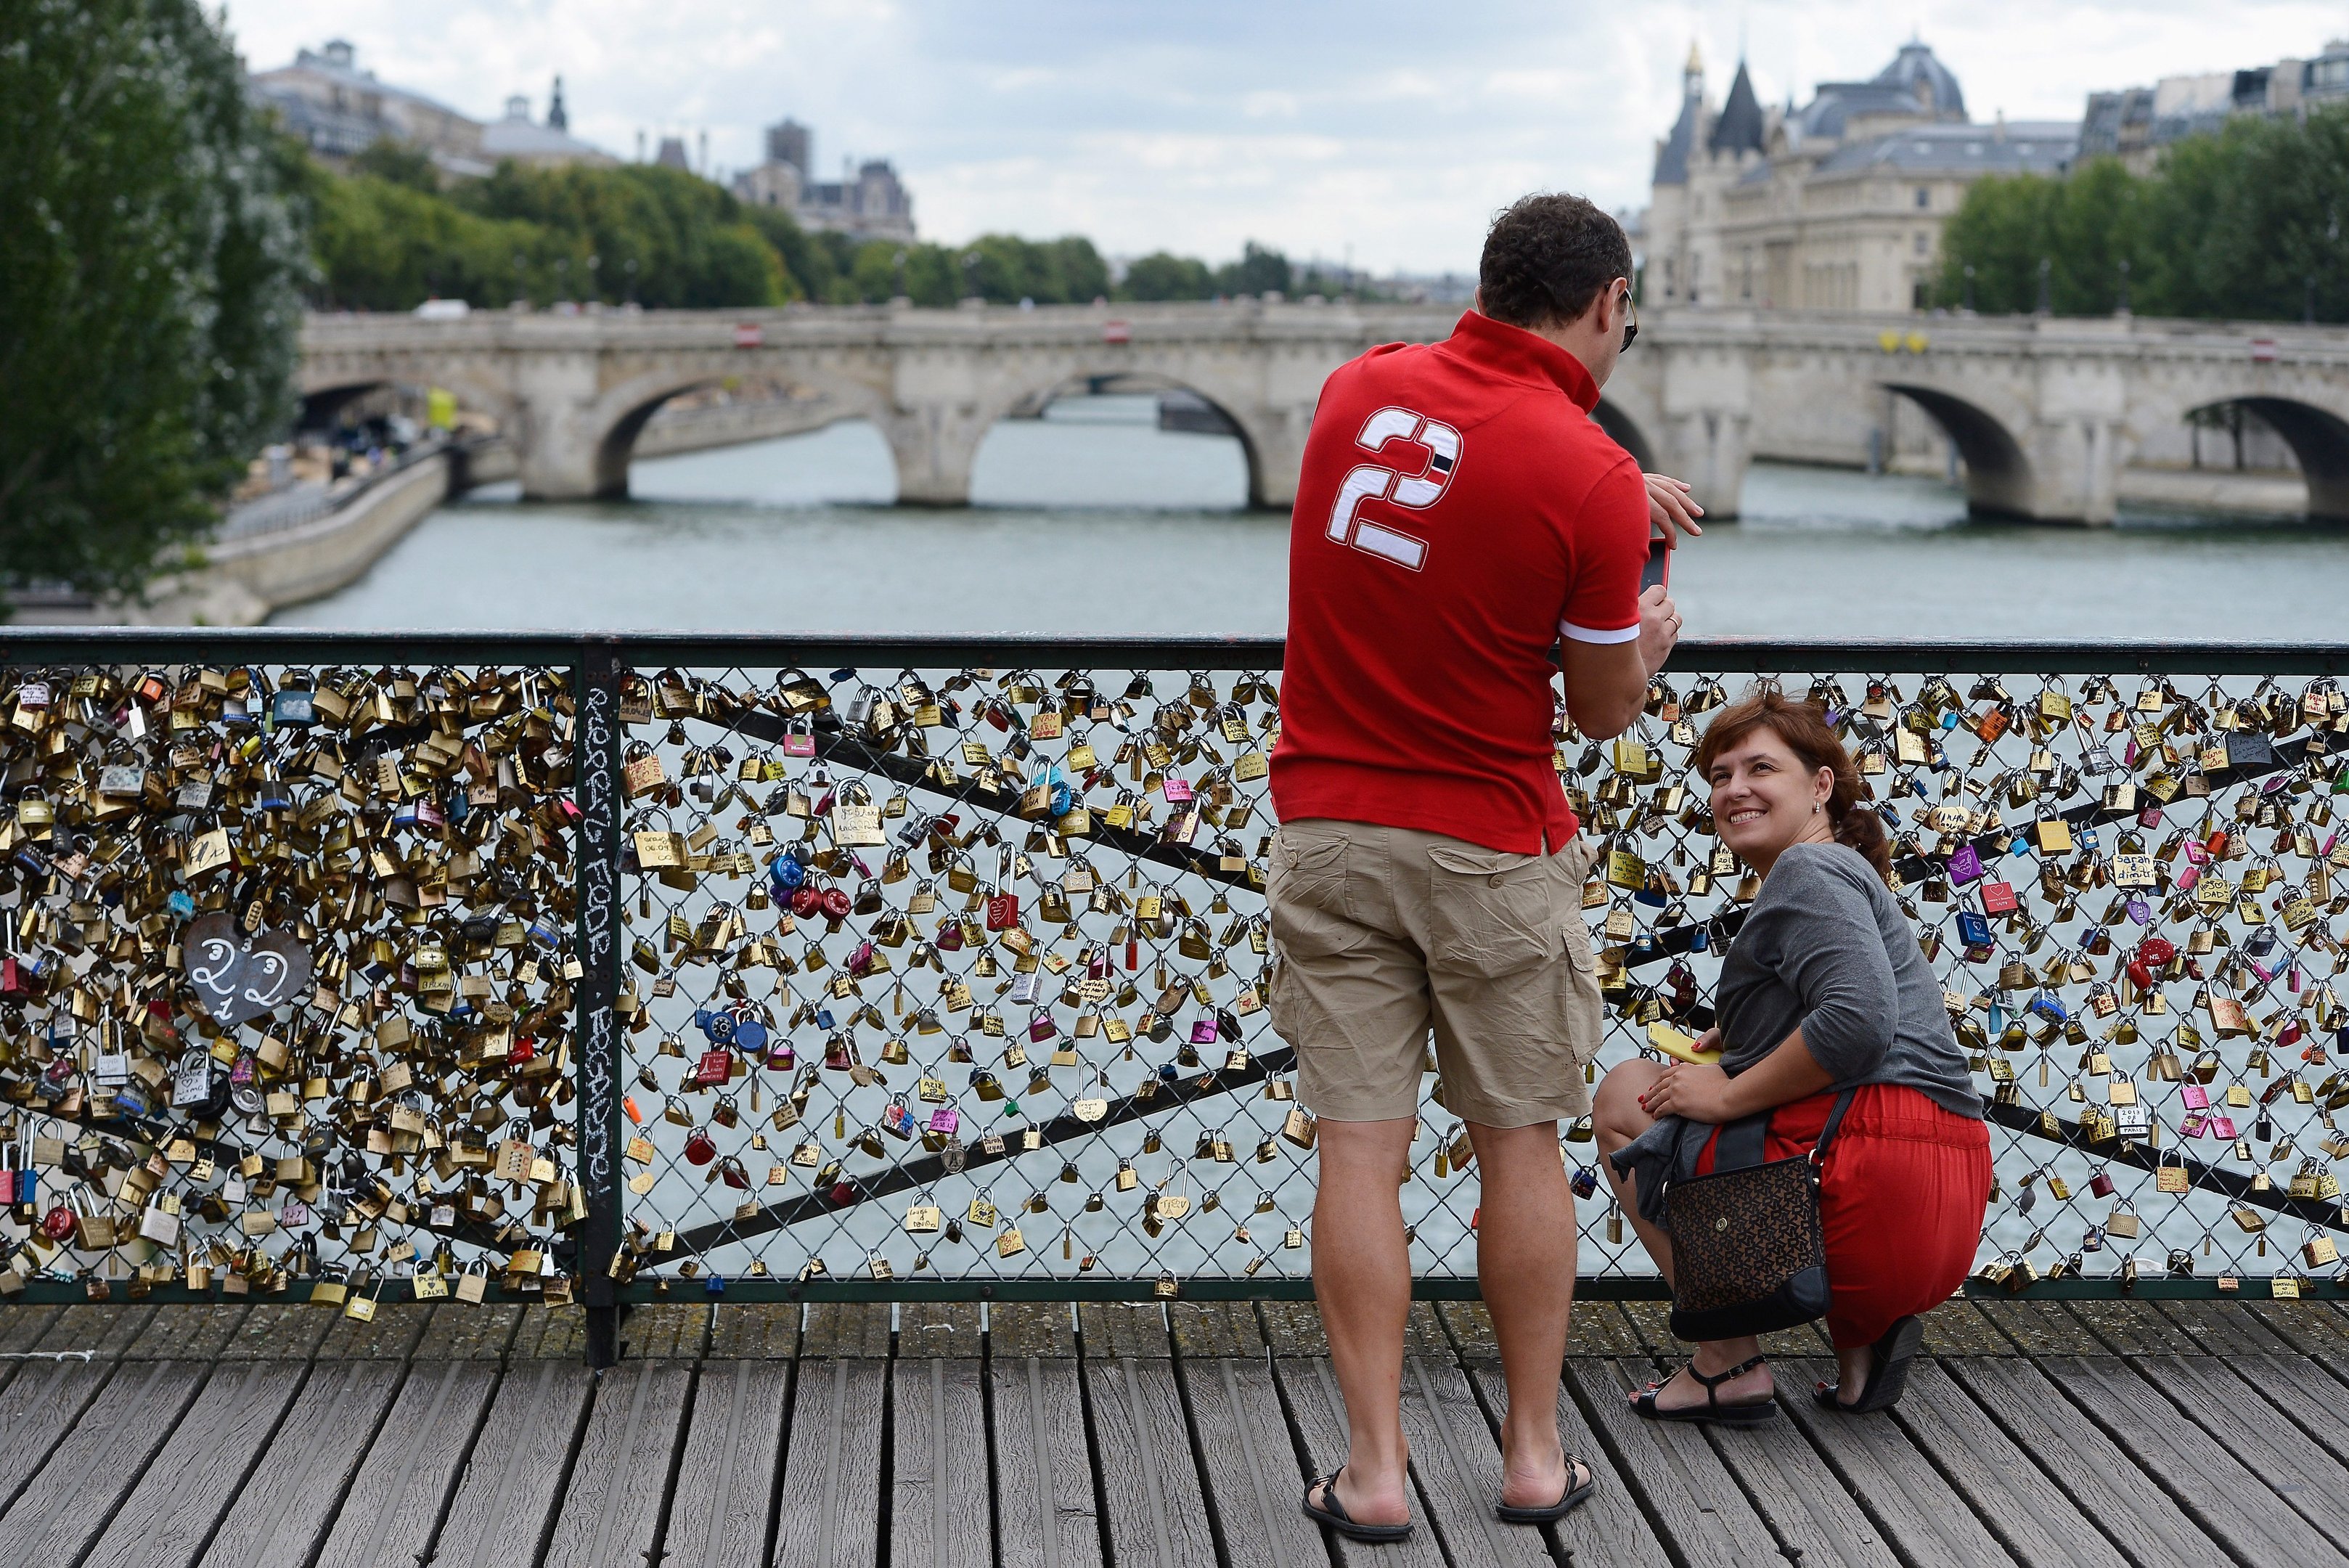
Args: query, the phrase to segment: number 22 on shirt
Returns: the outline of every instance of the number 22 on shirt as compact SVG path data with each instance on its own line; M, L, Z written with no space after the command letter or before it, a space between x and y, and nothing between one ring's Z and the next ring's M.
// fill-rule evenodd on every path
M1362 519L1359 514L1363 502L1379 498L1415 511L1429 508L1444 493L1456 468L1463 442L1455 427L1392 405L1371 414L1355 441L1366 452L1381 455L1390 443L1398 441L1418 444L1429 454L1422 471L1408 474L1381 464L1366 463L1354 467L1340 483L1327 530L1329 539L1418 572L1424 566L1428 546L1424 539Z

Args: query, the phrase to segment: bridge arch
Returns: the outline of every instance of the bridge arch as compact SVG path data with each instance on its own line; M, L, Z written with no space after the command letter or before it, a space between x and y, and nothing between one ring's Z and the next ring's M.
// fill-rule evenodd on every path
M1267 504L1268 435L1247 417L1246 403L1229 391L1206 384L1207 378L1189 378L1173 371L1128 364L1112 367L1085 367L1068 371L1008 397L999 397L979 407L969 425L968 447L960 456L963 497L967 498L969 469L988 434L1005 419L1039 415L1052 402L1065 398L1105 392L1141 393L1183 392L1201 400L1225 432L1238 441L1245 462L1247 505L1259 508Z
M747 369L813 389L836 407L836 419L869 418L881 424L886 401L876 389L859 380L763 359L756 363L654 372L632 378L599 394L584 414L593 449L593 494L607 498L625 497L628 492L628 473L636 441L650 420L671 399L738 378Z
M2206 410L2238 405L2259 416L2291 449L2307 486L2307 514L2313 518L2349 521L2349 418L2302 399L2271 393L2247 393L2204 401L2181 411L2181 418Z
M1968 511L1981 515L2035 517L2036 493L2032 462L2008 423L1976 400L1936 387L1906 381L1879 383L1920 406L1948 435L1965 462Z

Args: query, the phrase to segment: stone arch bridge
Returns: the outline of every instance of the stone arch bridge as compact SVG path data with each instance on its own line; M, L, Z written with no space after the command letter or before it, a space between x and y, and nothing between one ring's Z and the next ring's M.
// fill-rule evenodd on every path
M965 504L974 456L991 425L1064 393L1102 387L1187 389L1219 410L1246 448L1251 504L1288 505L1319 388L1330 370L1375 343L1445 336L1457 312L1422 306L1243 303L932 310L873 307L553 316L481 313L450 322L388 315L314 316L304 327L300 388L316 406L385 382L442 385L499 421L512 441L525 494L550 499L623 494L635 439L666 400L740 377L791 384L812 410L804 424L868 418L888 441L905 504ZM2054 521L2111 521L2119 471L2195 410L2240 401L2254 410L2292 445L2307 483L2312 514L2349 518L2349 329L2138 319L1936 318L1685 308L1650 313L1596 417L1649 467L1689 479L1715 516L1734 515L1746 465L1755 456L1857 464L1882 441L1891 398L1909 399L1940 423L1962 458L1971 504L1982 513Z

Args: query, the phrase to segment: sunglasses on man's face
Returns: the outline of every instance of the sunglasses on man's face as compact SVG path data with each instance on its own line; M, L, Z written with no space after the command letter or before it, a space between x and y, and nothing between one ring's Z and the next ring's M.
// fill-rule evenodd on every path
M1636 318L1636 312L1630 288L1627 286L1620 297L1619 304L1628 319L1621 344L1621 350L1628 350L1636 339L1639 329Z

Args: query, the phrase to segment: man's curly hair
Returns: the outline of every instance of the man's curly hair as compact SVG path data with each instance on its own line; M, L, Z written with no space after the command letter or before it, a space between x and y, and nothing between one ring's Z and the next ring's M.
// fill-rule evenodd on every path
M1611 279L1633 276L1630 245L1616 220L1587 199L1566 193L1538 193L1524 196L1496 217L1487 234L1480 264L1481 306L1485 316L1519 327L1556 327L1580 317Z

